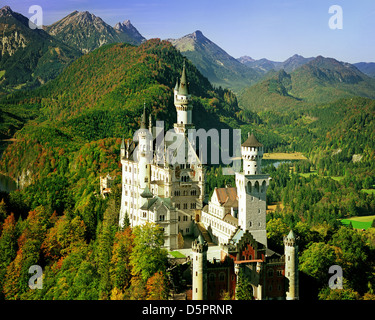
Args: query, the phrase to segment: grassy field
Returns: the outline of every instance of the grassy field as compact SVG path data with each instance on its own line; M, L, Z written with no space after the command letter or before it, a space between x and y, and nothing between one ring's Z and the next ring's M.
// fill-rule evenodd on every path
M371 215L373 216L359 216L353 217L346 219L342 219L341 222L342 224L347 225L351 222L354 229L367 229L371 227L372 222L375 218L375 215Z
M175 258L185 258L187 257L178 251L170 251L169 254L173 256Z
M300 152L297 152L293 153L264 153L263 158L263 159L272 160L303 160L308 159Z
M314 170L308 173L300 173L298 174L306 178L311 176L312 175L316 174L317 176L318 174L316 170ZM342 176L324 176L322 177L329 178L330 178L336 181L340 181L345 178Z

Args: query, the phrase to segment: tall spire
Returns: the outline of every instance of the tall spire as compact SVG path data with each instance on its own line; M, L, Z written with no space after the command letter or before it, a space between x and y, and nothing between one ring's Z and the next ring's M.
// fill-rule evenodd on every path
M184 58L183 69L180 82L179 90L179 94L182 95L187 95L189 94L187 78L186 73L186 61Z
M144 104L144 108L141 120L141 124L140 128L142 129L146 129L147 118L146 115L146 111L145 102Z

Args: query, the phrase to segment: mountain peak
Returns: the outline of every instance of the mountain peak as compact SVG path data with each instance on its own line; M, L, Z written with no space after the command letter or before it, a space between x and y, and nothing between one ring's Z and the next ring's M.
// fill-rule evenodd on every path
M190 35L196 40L202 40L207 39L200 30L197 30Z
M3 16L8 15L13 13L12 9L8 6L3 6L0 10L0 17Z
M121 32L128 34L130 36L139 43L144 42L142 41L146 40L133 25L132 25L130 20L128 19L123 22L124 23L118 22L114 27L114 29Z
M237 59L239 61L244 64L251 62L257 61L256 60L249 56L245 55L246 56L242 56Z

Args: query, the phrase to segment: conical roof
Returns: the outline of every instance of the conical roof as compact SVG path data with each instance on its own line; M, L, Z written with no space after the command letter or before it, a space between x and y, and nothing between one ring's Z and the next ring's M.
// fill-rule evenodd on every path
M257 139L253 133L251 133L251 136L249 133L248 138L242 145L244 147L263 147L263 143L262 145Z
M198 238L198 243L203 244L204 244L204 239L202 235L200 234Z
M290 229L290 231L287 237L288 240L295 240L295 236L292 229L291 231Z
M145 119L147 119L146 114L146 109L144 104L144 108L141 120L141 124L140 128L142 129L146 129L146 124L147 120Z
M186 73L185 60L184 62L183 69L180 81L180 84L178 93L181 95L187 95L189 94L187 78Z

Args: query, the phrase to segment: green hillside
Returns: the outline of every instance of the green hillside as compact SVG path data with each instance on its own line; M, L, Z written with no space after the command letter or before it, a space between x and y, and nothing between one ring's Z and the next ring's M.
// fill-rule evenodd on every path
M300 107L323 104L342 98L358 96L371 98L375 98L375 80L364 74L350 64L341 62L331 58L324 58L320 56L287 75L283 70L276 73L269 73L264 80L254 85L243 90L239 95L239 103L242 108L254 111L269 110L287 109L291 107Z
M11 135L23 125L23 129L15 133L16 142L9 146L3 155L0 166L0 170L16 178L29 170L32 181L50 175L59 163L66 161L70 162L75 156L74 152L79 150L84 144L103 139L124 138L131 138L135 130L139 128L140 118L144 102L153 119L164 120L167 129L172 127L177 115L173 101L173 89L176 79L180 76L184 58L169 42L154 39L147 41L138 47L125 44L113 44L102 47L89 54L83 56L72 64L56 79L33 91L20 91L10 95L0 101L0 108L11 119L1 127L4 136ZM228 90L215 89L188 60L186 64L191 93L194 97L194 113L193 120L197 128L229 128L228 124L238 127L240 122L235 116L239 111L235 96ZM48 155L58 153L61 147L69 160L64 160L64 156L56 157L56 163L50 167L45 165L45 161L49 162ZM29 118L19 118L28 110ZM106 158L100 158L100 162L106 167ZM21 119L16 123L11 121L12 117ZM111 150L115 152L119 146L115 145Z

